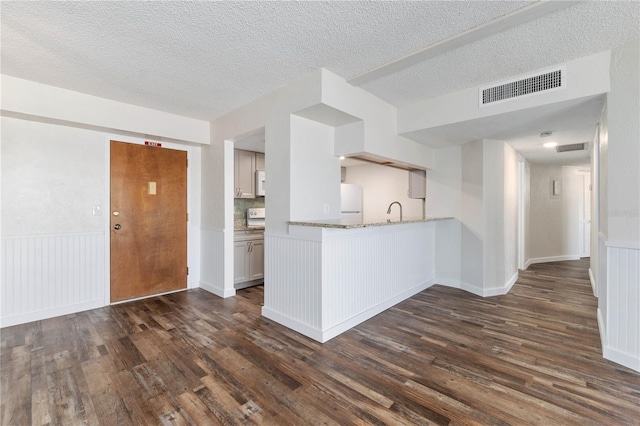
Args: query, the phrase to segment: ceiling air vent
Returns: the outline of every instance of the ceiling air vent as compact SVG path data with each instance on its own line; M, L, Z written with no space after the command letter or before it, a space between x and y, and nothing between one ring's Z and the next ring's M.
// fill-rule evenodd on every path
M585 150L587 144L585 143L575 143L577 144L572 144L560 145L556 146L556 151L559 152L563 152L576 151Z
M480 106L507 100L514 99L527 95L531 95L556 89L562 89L565 85L566 70L564 66L552 70L546 71L540 74L532 75L515 80L511 80L501 84L489 87L483 87L479 89L480 102Z

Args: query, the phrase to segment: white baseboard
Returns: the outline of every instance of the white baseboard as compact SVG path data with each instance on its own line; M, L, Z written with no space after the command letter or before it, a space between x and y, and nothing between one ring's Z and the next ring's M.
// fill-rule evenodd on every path
M371 318L416 294L428 288L434 284L434 280L429 280L388 300L370 308L347 320L323 330L311 326L281 314L265 306L262 309L262 315L312 339L322 343L326 342L334 337Z
M266 306L263 306L261 312L263 316L297 332L318 342L325 343L322 339L322 331L319 329L289 317L271 309Z
M532 259L528 259L525 264L524 266L524 270L528 269L528 268L532 263Z
M499 294L505 295L503 294L508 294L513 286L517 281L519 277L519 274L517 270L516 271L512 277L506 282L504 287L503 288L503 292Z
M625 353L609 347L605 346L603 348L603 357L611 361L629 368L640 372L640 357Z
M517 271L502 287L494 287L485 289L472 284L445 278L439 278L435 280L436 283L453 288L458 288L466 291L481 297L488 297L507 294L516 282L519 276Z
M601 309L599 307L597 310L597 320L599 331L600 336L601 344L603 351L606 346L606 332L604 320Z
M35 321L43 320L60 316L77 313L106 306L104 303L104 299L100 299L78 304L69 305L30 313L26 313L2 318L0 320L0 327L3 328Z
M439 278L435 279L435 284L439 284L447 287L456 288L461 288L461 284L459 280L457 280L446 278Z
M225 298L235 296L236 292L235 289L230 289L226 290L218 287L206 282L200 281L199 286L202 289L220 297Z
M595 280L592 269L590 268L589 267L588 271L590 282L592 289L592 290L594 297L598 298L598 296L596 290L596 285Z
M531 264L544 263L561 261L574 260L579 260L581 256L577 255L563 255L565 256L560 256L542 257L529 259L527 262L526 267L530 266Z
M464 282L461 281L459 287L457 288L459 288L466 291L478 296L483 297L484 297L482 288L472 284Z

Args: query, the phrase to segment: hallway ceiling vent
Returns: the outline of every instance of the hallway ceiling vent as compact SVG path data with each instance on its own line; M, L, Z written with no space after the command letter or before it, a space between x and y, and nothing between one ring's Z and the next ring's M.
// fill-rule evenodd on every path
M480 106L491 104L498 102L516 99L524 96L538 94L543 92L547 92L564 88L566 84L566 69L563 65L563 67L547 70L542 73L533 75L529 75L518 79L514 79L494 86L481 87L479 90L479 102Z
M560 145L556 146L556 151L559 152L564 152L575 151L586 150L588 145L588 143L577 143L575 144L570 144Z

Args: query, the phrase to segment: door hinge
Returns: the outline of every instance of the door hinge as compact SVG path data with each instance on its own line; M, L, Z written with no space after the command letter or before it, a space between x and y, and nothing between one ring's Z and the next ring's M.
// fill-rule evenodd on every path
M187 275L189 275L189 267L186 268L187 271Z
M186 166L188 169L189 164L188 157L186 160Z
M186 216L186 220L188 223L189 219L189 213L187 213Z

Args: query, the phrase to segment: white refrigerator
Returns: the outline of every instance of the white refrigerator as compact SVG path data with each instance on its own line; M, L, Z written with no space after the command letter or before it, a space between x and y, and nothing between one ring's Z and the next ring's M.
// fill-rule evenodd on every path
M341 186L341 216L343 220L347 220L355 222L361 222L363 217L362 212L362 196L363 192L361 186L352 184L343 184Z

